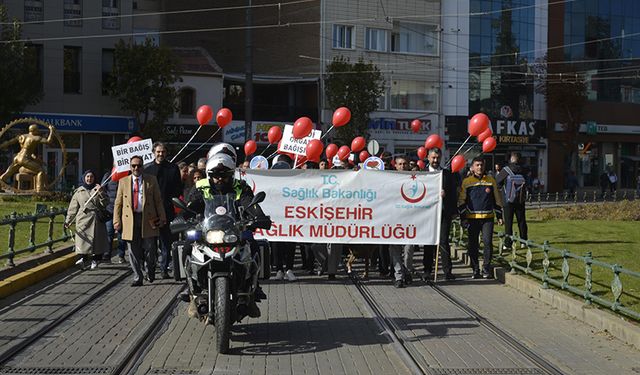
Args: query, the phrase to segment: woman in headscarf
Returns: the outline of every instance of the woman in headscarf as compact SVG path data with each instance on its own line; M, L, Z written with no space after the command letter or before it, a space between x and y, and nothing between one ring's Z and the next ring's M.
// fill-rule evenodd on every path
M96 183L96 177L92 170L86 170L83 175L81 186L76 189L72 197L67 213L64 225L68 227L75 223L75 252L81 256L78 262L83 268L90 262L91 269L97 268L97 261L109 248L107 233L104 220L101 214L104 213L109 202L109 198L100 185Z

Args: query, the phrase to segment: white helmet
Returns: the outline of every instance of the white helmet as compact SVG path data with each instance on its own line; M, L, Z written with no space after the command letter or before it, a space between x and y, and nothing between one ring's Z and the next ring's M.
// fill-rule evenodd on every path
M235 169L235 163L232 157L224 153L217 153L208 159L206 165L206 172L208 177L224 177L233 176Z
M215 155L221 153L231 156L234 162L235 163L237 159L237 155L234 147L227 143L217 143L212 146L209 151L207 155L207 159L209 159Z

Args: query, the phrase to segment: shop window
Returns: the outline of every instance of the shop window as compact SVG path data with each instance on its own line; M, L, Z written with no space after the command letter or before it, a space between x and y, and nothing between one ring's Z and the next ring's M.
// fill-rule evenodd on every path
M180 116L194 116L195 112L195 90L191 88L182 88L180 91Z
M438 55L438 40L437 29L435 25L412 23L395 21L393 25L393 29L391 37L391 51L399 53L407 53L425 55Z
M387 43L388 45L388 38L389 33L388 30L379 29L371 28L367 28L365 34L365 49L373 51L387 52L388 50Z
M355 46L354 38L355 40L354 26L342 25L333 25L333 48L353 49Z
M102 29L115 30L120 29L120 0L102 0Z
M64 49L63 59L64 83L64 93L80 94L82 85L81 78L81 65L82 49L79 47L73 47L65 46Z
M63 12L64 22L64 26L73 26L78 27L82 26L82 0L64 0L64 8Z
M24 0L24 18L25 22L40 22L44 20L43 13L44 15L43 8L43 0Z
M437 111L437 91L430 83L422 81L396 80L393 80L391 88L391 108L399 110L412 110Z
M114 49L102 49L102 95L107 95L107 87L111 78L112 80L111 74L113 70L115 60Z
M27 43L25 46L25 63L32 68L31 71L35 71L37 76L38 86L42 91L43 87L43 72L44 68L43 47L41 44L35 44Z

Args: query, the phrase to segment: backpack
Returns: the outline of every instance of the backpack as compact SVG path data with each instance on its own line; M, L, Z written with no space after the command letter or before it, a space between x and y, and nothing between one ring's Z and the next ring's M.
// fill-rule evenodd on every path
M520 174L514 174L509 167L503 168L507 171L508 175L506 179L504 187L505 193L505 197L508 203L524 203L526 200L526 181L524 177Z

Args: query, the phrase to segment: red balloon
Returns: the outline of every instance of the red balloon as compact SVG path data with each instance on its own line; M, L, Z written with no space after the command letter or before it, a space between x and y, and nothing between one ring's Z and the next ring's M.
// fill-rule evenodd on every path
M461 170L462 170L466 163L466 160L465 160L463 155L455 155L451 161L451 171L453 172L457 172Z
M422 160L418 160L417 162L417 166L421 169L419 170L425 170L426 166L425 162Z
M422 125L422 121L417 119L416 119L411 122L411 129L414 133L418 133L421 129Z
M344 145L339 148L337 152L337 155L340 160L344 160L348 158L348 157L351 152L350 148L348 146Z
M257 148L257 145L255 141L253 140L249 140L245 143L244 147L244 151L246 156L252 155L252 154L256 152Z
M113 182L117 182L118 181L129 174L129 171L117 172L115 172L116 169L114 165L111 172L111 179Z
M358 136L352 140L351 146L351 150L354 152L358 152L364 149L366 142L365 138L361 136Z
M366 162L364 161L370 157L370 154L365 150L364 150L360 152L359 157L360 162Z
M335 110L332 118L332 122L333 126L338 127L344 126L345 125L349 122L351 118L351 114L350 110L346 107L341 107Z
M425 147L421 146L417 148L417 154L419 159L425 159L427 155L427 151Z
M312 132L313 126L311 119L307 117L302 117L295 121L293 128L293 134L294 138L299 139L306 137Z
M232 121L232 113L229 109L225 108L221 108L217 113L216 117L216 121L220 128L224 128L227 125Z
M426 138L425 144L424 146L427 151L432 148L438 148L442 149L443 145L443 141L441 137L437 134L433 134Z
M497 144L497 142L495 138L494 137L490 137L486 139L483 142L482 146L483 152L487 153L491 152L496 148Z
M141 137L137 136L134 136L128 139L127 144L137 142L143 140Z
M484 142L487 138L492 136L492 132L491 128L487 128L487 129L478 135L477 138L478 142Z
M328 160L332 160L333 157L337 154L338 150L338 149L337 145L333 144L334 143L327 145L326 149L325 150L325 154Z
M268 134L268 139L270 144L274 144L279 142L282 137L282 129L278 126L273 126L269 129Z
M306 155L308 160L316 162L319 162L320 157L322 153L324 147L323 143L319 140L318 139L314 139L308 143L306 147Z
M481 133L485 131L489 126L490 121L487 115L483 113L478 113L472 117L469 123L468 128L468 133L473 136L477 136Z
M211 107L207 105L203 105L198 108L197 113L197 119L200 126L204 125L210 121L212 119L213 115L212 109Z

